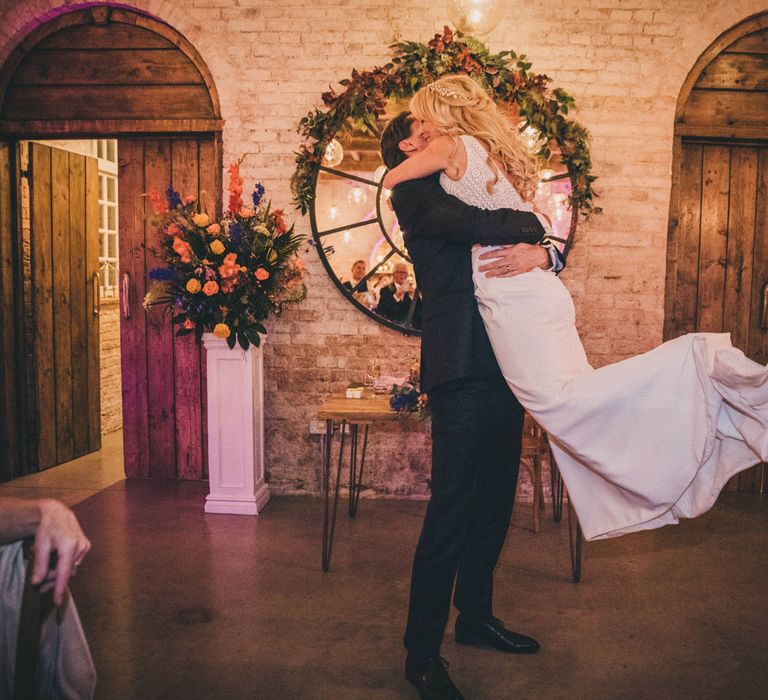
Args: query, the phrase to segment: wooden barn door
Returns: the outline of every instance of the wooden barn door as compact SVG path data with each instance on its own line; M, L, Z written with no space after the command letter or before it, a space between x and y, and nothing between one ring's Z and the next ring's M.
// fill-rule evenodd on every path
M683 253L677 261L675 296L667 302L673 313L667 317L666 337L674 337L687 332L730 332L734 345L760 364L768 363L768 238L768 147L719 143L713 144L684 141L682 149L678 218L678 235ZM741 490L755 490L759 482L759 470L753 469L734 478L731 487Z
M182 195L205 193L209 212L213 214L221 187L221 151L219 137L174 139L148 139L120 138L118 147L119 169L121 335L125 471L128 477L155 477L199 479L207 477L204 353L192 336L176 337L169 312L158 307L145 311L142 303L149 284L148 272L164 264L157 253L158 232L148 220L152 212L147 198L141 195L153 188L164 194L170 184Z
M35 143L29 143L30 232L33 347L31 366L34 389L35 423L32 441L37 453L37 469L44 469L100 449L101 439L99 378L98 165L96 159Z
M21 283L18 251L20 247L15 213L17 208L14 195L15 189L14 144L7 141L0 141L0 481L8 480L25 473L29 466L24 433L26 425L23 387L24 365L23 347L20 347L18 329L22 327L22 309L19 304L20 296L17 292Z

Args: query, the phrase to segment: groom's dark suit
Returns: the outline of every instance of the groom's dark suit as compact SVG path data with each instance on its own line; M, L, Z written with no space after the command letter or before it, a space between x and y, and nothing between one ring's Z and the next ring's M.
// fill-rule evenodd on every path
M414 561L405 645L411 653L426 657L437 656L450 608L451 589L456 581L454 602L463 615L484 620L492 615L493 571L505 539L514 500L520 456L523 409L503 380L477 307L472 280L471 244L539 243L545 233L535 214L509 210L485 211L471 207L444 192L437 176L400 183L392 191L392 202L399 221L423 297L422 349L421 354L422 389L428 393L432 417L433 444L431 496Z

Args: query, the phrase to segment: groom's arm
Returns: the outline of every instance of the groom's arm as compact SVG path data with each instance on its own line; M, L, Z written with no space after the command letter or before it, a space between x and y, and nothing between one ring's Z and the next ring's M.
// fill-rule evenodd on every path
M500 245L522 243L537 243L542 240L545 230L535 213L507 209L485 210L468 205L444 191L439 182L439 176L435 176L401 183L393 189L391 199L402 231L409 237L443 238L458 243L488 245Z

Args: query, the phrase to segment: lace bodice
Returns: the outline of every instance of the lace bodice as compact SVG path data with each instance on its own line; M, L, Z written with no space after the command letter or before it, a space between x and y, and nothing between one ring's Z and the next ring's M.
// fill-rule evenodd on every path
M447 177L443 172L440 176L440 183L444 190L467 204L488 210L492 210L504 208L527 211L533 211L533 203L525 202L501 171L492 192L488 192L486 183L493 178L493 173L487 162L487 153L484 147L475 137L467 135L459 136L467 152L467 163L466 170L462 178L455 181Z

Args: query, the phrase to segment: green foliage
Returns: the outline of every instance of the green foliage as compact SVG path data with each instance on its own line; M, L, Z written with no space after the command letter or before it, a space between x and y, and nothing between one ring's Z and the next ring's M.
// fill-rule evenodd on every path
M297 131L305 138L296 155L296 168L291 181L295 206L305 215L313 201L317 172L327 146L341 131L349 126L376 134L375 119L382 117L391 98L409 98L420 88L446 74L464 73L475 79L499 102L507 105L521 117L521 130L529 126L536 130L544 144L538 154L546 160L551 154L549 143L556 142L573 184L570 203L586 217L601 210L592 203L596 195L592 187L591 162L588 130L567 116L575 104L573 97L561 88L549 88L550 77L530 72L532 66L526 55L508 51L492 54L486 45L476 38L452 32L447 26L442 34L437 34L427 44L410 41L397 42L391 46L395 54L389 64L366 71L353 70L350 78L338 81L344 90L338 93L332 89L321 95L326 111L315 108L300 121Z

